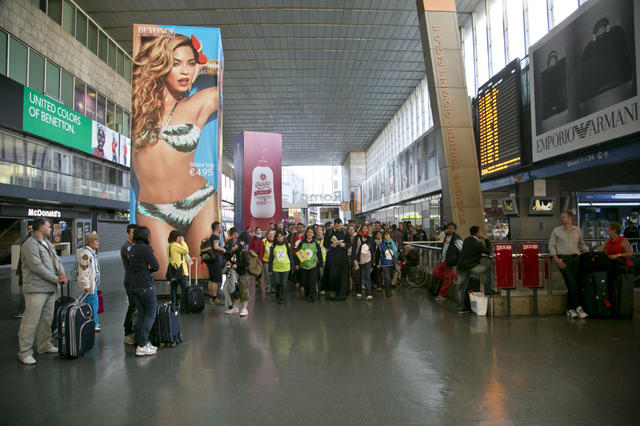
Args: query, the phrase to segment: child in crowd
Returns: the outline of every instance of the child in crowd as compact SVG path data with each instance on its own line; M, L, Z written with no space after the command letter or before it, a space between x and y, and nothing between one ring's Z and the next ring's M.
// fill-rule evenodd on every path
M308 301L314 301L316 296L318 277L318 271L322 269L323 261L322 252L313 227L308 227L305 234L305 239L299 244L299 248L294 257L296 271L298 271L303 288Z

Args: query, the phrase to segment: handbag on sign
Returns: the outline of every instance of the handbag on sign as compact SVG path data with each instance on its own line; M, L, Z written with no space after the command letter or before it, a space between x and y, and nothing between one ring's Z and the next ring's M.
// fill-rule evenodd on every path
M611 27L607 18L603 18L595 24L591 41L585 47L583 51L579 69L579 101L583 102L603 92L632 80L633 76L633 69L627 36L620 25Z
M557 52L554 50L549 53L547 60L547 69L541 72L541 77L542 88L541 92L542 100L542 118L546 119L567 109L567 90L566 67L566 58L558 59Z

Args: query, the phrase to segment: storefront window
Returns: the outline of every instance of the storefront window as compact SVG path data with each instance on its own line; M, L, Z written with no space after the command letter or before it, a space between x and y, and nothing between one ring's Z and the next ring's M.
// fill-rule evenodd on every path
M85 98L86 94L85 93L86 85L80 80L76 78L75 80L74 97L74 110L79 113L85 115L85 110L86 105Z
M27 46L13 37L10 37L9 48L9 77L26 86L27 76Z
M534 44L547 33L549 29L548 24L547 5L547 1L528 1L528 19L529 41L528 45L530 46Z
M61 24L61 22L62 0L48 0L48 16L54 21L59 24Z
M96 120L96 121L102 124L105 124L106 102L106 101L105 97L99 94L98 93L97 98Z
M86 45L87 37L87 16L82 13L79 9L77 9L76 24L76 34L75 36L78 41L84 45Z
M98 29L96 25L94 23L90 21L88 25L88 33L87 46L93 53L97 55L98 53Z
M68 0L63 0L63 6L62 25L63 29L69 33L69 34L74 35L75 25L75 8L73 4Z
M0 31L0 74L5 75L6 75L7 55L7 48L6 50L7 42L7 35L4 31Z
M60 98L60 68L51 62L47 61L46 66L46 88L45 93L54 97L58 99Z
M93 120L95 119L96 113L96 92L93 88L87 87L86 100L86 111L85 115Z
M508 49L508 62L517 58L524 58L525 54L524 21L522 1L511 1L506 3L506 17Z
M33 50L30 50L29 61L29 87L41 93L45 92L44 91L44 81L45 65L45 61L44 57Z
M69 73L64 70L61 70L61 92L60 97L64 105L69 108L73 108L73 93L74 89L73 84L73 76Z
M99 39L98 50L100 59L104 61L106 64L107 60L107 56L108 46L107 37L105 33L101 31L99 33Z

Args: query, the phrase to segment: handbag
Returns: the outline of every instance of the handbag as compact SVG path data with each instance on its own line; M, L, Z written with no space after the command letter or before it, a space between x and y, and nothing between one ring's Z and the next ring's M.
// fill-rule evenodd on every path
M567 109L568 105L567 98L566 59L567 58L558 59L557 51L553 50L549 54L547 60L547 69L542 71L540 75L542 88L541 92L542 100L542 120L546 119Z
M633 66L627 37L623 28L619 25L611 27L608 18L602 18L595 24L591 41L586 45L583 51L579 69L579 101L583 102L601 93L630 81L633 77Z
M167 268L166 274L165 277L167 281L172 281L177 279L181 277L182 275L181 271L182 269L182 261L184 257L185 256L181 255L181 260L179 268L173 265L169 262ZM170 245L168 249L169 258L170 260Z

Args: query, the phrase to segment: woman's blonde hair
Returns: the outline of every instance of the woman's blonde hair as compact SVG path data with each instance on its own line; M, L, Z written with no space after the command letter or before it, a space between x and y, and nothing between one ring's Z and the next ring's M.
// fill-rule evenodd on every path
M134 59L132 92L132 134L133 146L138 149L143 148L158 138L161 115L164 109L163 92L166 82L166 77L173 66L173 51L180 46L188 46L192 48L194 55L194 59L198 57L190 39L183 35L176 34L172 37L158 37L142 45L138 53Z

